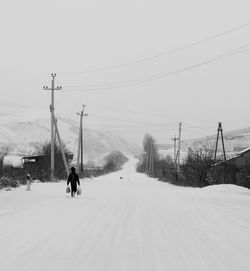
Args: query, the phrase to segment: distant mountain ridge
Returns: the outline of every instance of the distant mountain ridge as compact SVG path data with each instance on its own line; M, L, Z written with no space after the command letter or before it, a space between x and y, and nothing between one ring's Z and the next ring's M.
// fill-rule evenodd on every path
M226 151L230 154L235 154L239 151L250 147L250 127L240 129L226 132L223 132L224 138L224 143ZM200 141L206 141L215 142L217 134L214 135L198 139L191 140L192 143L195 144ZM219 137L219 143L218 145L220 151L222 146L221 143L221 137ZM188 144L189 142L187 139L186 143Z
M18 115L14 114L8 114L8 110L2 112L0 111L2 117L0 123L0 146L9 146L11 153L22 155L26 155L33 152L37 143L42 143L50 140L50 118L42 118L35 115L31 116L26 112L18 118ZM96 164L101 164L104 156L114 150L118 150L127 155L136 155L140 152L140 148L134 143L128 140L115 135L108 132L89 129L83 129L84 147L84 162L92 160L98 163ZM68 118L58 118L57 120L60 137L70 151L74 153L76 158L78 144L79 122L77 122Z
M246 127L246 128L239 129L231 131L225 132L223 132L224 138L224 143L227 157L229 158L250 147L250 127ZM181 145L182 157L188 150L188 148L191 148L199 144L210 144L215 145L217 134L215 134L210 136L204 137L195 138L191 139L183 140ZM166 145L160 144L159 148L163 154L168 154L172 156L173 150L173 145L169 145L171 144ZM220 138L219 136L218 152L222 152L221 136Z

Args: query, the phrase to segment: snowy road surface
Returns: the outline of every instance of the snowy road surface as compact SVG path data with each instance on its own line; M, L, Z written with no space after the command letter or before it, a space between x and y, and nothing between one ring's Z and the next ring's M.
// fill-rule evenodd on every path
M131 159L125 166L122 171L90 180L82 181L83 196L72 199L65 193L65 183L41 184L33 184L31 192L25 191L25 186L11 191L0 191L0 271L7 271L109 271L185 271L189 270L246 271L250 271L250 191L244 188L231 185L221 185L200 189L177 187L148 178L134 171L135 160Z

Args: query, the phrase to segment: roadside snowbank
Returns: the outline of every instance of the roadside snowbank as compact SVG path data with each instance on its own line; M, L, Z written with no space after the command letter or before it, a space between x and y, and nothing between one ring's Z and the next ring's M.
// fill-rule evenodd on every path
M208 192L209 190L212 193L217 192L224 193L241 194L249 194L250 196L250 190L247 188L231 184L219 184L217 185L213 185L202 188L201 190Z

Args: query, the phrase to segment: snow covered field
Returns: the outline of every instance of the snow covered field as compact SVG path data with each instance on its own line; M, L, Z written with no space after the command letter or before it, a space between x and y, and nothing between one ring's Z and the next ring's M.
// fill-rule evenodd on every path
M185 271L191 270L246 271L250 270L250 191L244 188L231 185L222 185L209 187L201 189L177 187L151 179L134 171L135 160L131 158L122 171L81 182L83 193L80 197L71 199L65 192L66 186L64 182L43 184L39 183L32 184L30 193L23 187L10 191L0 191L0 271L6 271L102 271Z

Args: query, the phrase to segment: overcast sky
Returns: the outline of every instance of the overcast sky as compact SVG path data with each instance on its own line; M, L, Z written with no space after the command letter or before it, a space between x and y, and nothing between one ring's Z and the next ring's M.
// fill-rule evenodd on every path
M56 84L62 86L62 90L55 93L56 115L77 119L76 112L81 110L81 105L86 103L86 112L90 114L85 120L85 127L92 129L105 129L117 132L140 143L145 132L151 133L159 143L170 143L173 136L178 133L178 122L183 121L183 138L189 138L216 133L217 122L222 120L224 132L250 126L250 61L250 51L245 50L250 42L250 0L244 0L188 0L163 1L157 0L107 0L103 1L91 0L74 0L12 1L1 1L0 22L1 31L0 56L1 105L12 103L44 110L44 116L49 118L50 93L41 89L45 85L50 86L52 72L57 73ZM214 59L238 48L245 48L239 54L226 56L220 59ZM189 46L200 41L204 42Z

